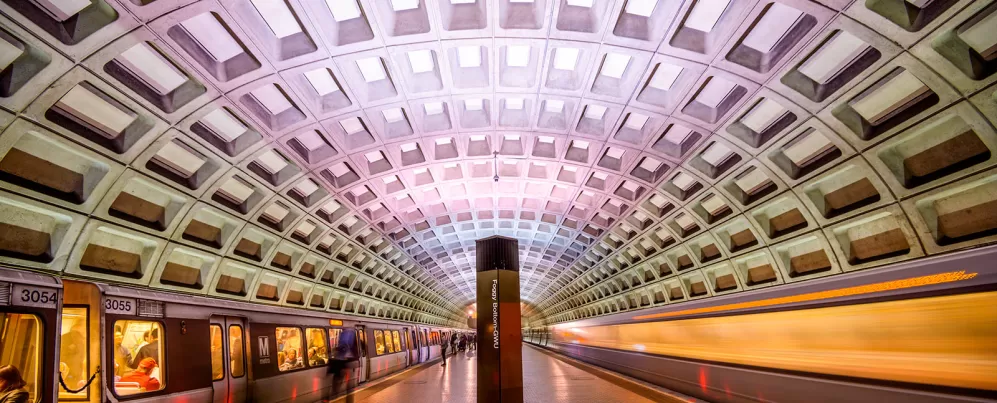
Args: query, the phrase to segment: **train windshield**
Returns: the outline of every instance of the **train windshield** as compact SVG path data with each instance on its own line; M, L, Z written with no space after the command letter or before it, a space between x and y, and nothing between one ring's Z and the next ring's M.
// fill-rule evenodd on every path
M42 351L42 324L37 316L29 314L0 313L0 365L10 365L17 368L26 382L24 389L29 393L29 401L37 401L39 396L38 390L40 379L39 356Z
M160 322L139 320L120 320L115 322L114 327L115 336L113 348L116 368L114 389L117 395L128 395L158 391L165 388L165 359L163 347L165 333Z

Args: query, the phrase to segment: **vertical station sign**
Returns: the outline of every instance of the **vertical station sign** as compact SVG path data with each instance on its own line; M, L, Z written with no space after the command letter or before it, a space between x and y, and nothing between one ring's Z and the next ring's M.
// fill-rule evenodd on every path
M514 239L495 236L476 241L477 293L477 336L478 340L477 379L477 402L482 403L523 403L523 394L520 296L519 291L518 242Z

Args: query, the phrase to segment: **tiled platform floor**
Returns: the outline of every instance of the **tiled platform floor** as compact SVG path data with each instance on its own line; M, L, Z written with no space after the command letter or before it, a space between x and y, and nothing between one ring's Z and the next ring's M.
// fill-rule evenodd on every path
M585 403L589 402L644 403L671 401L682 401L638 387L634 387L625 382L607 379L601 374L585 370L539 349L523 344L524 391L524 402L529 403ZM358 390L354 396L354 403L433 403L444 402L455 403L476 403L476 358L473 353L460 353L448 359L448 364L445 368L438 364L417 368L381 384Z

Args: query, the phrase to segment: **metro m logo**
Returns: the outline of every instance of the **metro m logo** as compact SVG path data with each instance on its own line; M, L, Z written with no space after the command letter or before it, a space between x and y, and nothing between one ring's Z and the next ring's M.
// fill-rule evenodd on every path
M259 336L258 338L259 358L260 364L270 364L269 336Z

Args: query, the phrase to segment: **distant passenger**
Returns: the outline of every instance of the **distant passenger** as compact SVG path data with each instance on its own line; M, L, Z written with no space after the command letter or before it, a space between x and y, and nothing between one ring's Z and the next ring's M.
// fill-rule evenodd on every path
M154 362L159 359L159 328L155 328L148 331L143 334L144 344L138 350L134 357L129 364L129 367L136 368L147 358L153 358Z
M321 357L317 348L313 347L308 350L308 356L309 366L322 366L326 364L326 361Z
M128 382L136 382L143 391L155 391L161 389L161 384L158 379L150 376L152 372L158 365L155 359L151 358L144 358L138 363L138 367L134 370L122 376L118 381L123 383Z
M67 365L67 369L63 375L64 381L69 387L74 388L85 382L87 375L86 363L87 363L88 344L86 340L86 329L84 321L76 320L73 324L69 332L62 335L61 349L60 354L60 361Z
M443 361L442 366L444 367L446 366L447 352L449 343L448 341L444 341L441 345L441 354Z
M0 403L27 403L29 396L28 392L24 389L27 383L23 380L20 372L17 367L10 365L5 365L0 368Z
M281 365L281 370L285 371L302 367L303 363L301 359L298 355L297 350L293 348L290 348L285 352L286 356L285 361Z
M114 335L115 370L115 376L122 376L127 370L132 358L131 352L125 347L122 344L124 337L120 331L116 331Z

